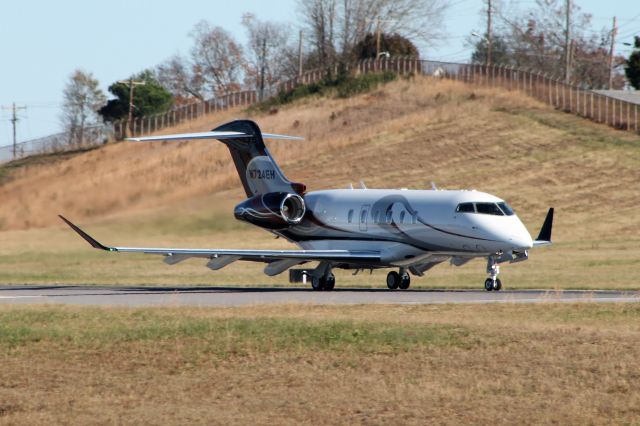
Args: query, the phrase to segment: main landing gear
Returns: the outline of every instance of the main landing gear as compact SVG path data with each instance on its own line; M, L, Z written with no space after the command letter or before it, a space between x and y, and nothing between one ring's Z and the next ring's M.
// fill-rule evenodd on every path
M410 275L405 271L401 270L400 273L393 271L389 272L386 279L387 285L389 289L393 290L398 288L404 290L409 288L410 284Z
M502 284L499 278L497 278L499 271L499 266L496 259L491 255L488 259L487 267L487 271L491 276L484 281L484 287L486 291L498 291L502 289Z
M320 277L312 276L311 282L313 290L318 291L330 291L334 289L335 285L335 278L334 274L329 272L329 273Z

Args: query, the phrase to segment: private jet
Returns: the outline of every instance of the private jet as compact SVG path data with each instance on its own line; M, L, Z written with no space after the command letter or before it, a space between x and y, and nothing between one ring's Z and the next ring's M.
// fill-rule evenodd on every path
M487 278L483 284L486 291L501 291L500 264L527 261L530 248L550 245L554 209L549 209L538 237L534 240L513 210L503 199L490 194L473 190L427 190L354 188L308 191L305 185L287 179L264 144L264 139L302 139L297 137L263 133L254 121L236 120L217 127L210 132L131 138L131 141L219 140L228 147L247 197L234 208L235 218L262 228L299 246L295 250L208 249L105 246L64 217L59 217L94 248L111 252L144 253L164 256L164 262L171 266L190 258L204 258L210 270L218 270L237 261L265 262L264 274L274 276L289 270L289 282L310 282L313 290L333 290L336 280L332 271L337 268L358 271L390 268L385 281L390 290L410 288L411 275L421 277L434 266L447 261L459 267L476 258L487 258ZM318 262L313 268L295 268L310 262Z

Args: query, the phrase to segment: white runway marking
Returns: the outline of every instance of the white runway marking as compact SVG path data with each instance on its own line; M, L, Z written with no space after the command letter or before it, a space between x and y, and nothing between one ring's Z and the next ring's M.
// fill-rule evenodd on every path
M0 299L10 299L29 298L38 298L45 297L47 296L37 295L18 295L16 296L0 296Z

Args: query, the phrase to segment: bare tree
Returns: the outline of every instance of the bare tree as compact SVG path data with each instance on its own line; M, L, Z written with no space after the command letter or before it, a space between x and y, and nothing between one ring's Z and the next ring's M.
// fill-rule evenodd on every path
M510 8L509 2L497 2L494 8L497 20L494 36L494 53L499 53L499 57L495 62L534 70L557 76L565 75L565 54L569 54L569 61L574 81L585 87L592 88L605 87L608 81L608 46L610 42L611 32L606 28L595 32L591 25L591 16L585 13L573 2L571 12L571 25L569 29L571 40L568 51L565 47L567 30L566 21L566 0L536 0L534 4L523 12ZM475 50L471 57L474 62L485 62L486 40L469 39L469 43L475 45ZM615 82L622 81L616 77Z
M289 43L290 29L288 25L274 22L258 20L253 14L248 13L243 16L242 23L248 32L247 59L245 77L245 85L258 88L269 87L284 79L287 75L287 65L288 55L291 50Z
M314 51L318 65L329 65L334 62L336 50L334 44L334 37L336 21L336 0L298 0L298 10L308 35L308 39L312 42Z
M94 78L92 74L79 69L76 69L71 76L63 91L63 96L62 113L60 119L65 130L69 136L69 144L80 145L84 144L85 132L88 126L95 125L98 121L97 111L106 102L106 98L104 94L98 86L99 84L98 80Z
M395 33L422 43L430 43L442 36L444 14L449 3L445 0L298 0L298 10L305 28L311 39L319 61L324 64L331 63L337 58L343 60L353 59L353 47L371 33Z
M194 45L191 52L193 64L193 71L195 78L201 80L203 89L214 95L218 95L239 89L244 62L242 49L240 44L227 31L220 27L211 27L206 21L202 21L195 26L191 35L194 40Z
M166 89L173 94L176 103L187 103L191 101L195 98L199 100L205 100L203 92L203 79L198 75L193 72L193 65L180 55L175 55L157 66L155 72L158 82Z

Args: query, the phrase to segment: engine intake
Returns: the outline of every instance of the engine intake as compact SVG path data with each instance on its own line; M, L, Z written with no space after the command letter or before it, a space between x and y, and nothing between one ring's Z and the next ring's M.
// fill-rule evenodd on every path
M237 219L245 221L264 228L273 229L284 229L297 224L301 221L306 211L304 200L300 195L294 193L280 192L273 192L254 196L237 205L234 210L234 214Z

